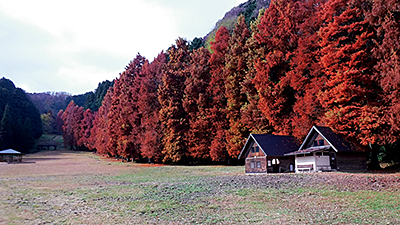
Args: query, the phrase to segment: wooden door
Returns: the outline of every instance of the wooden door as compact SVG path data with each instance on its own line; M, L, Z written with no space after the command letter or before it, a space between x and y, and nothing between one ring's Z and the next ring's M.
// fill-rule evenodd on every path
M331 169L337 169L336 154L335 152L330 152L329 156L330 160L330 163Z

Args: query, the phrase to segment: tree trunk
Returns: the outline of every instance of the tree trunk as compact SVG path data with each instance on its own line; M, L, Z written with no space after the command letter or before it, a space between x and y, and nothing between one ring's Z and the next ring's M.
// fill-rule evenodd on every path
M371 170L377 170L381 169L378 158L379 150L379 145L373 144L371 145L370 143L371 153L371 162L368 169Z

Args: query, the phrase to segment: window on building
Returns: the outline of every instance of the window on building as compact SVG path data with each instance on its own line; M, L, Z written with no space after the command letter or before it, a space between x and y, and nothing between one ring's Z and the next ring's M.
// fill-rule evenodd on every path
M251 153L254 153L255 152L255 148L253 146L251 149Z
M319 146L324 146L324 140L322 139L320 140L319 141Z
M271 165L271 160L268 160L267 164L269 168Z
M261 168L261 161L257 161L256 164L257 168Z
M272 159L272 164L275 165L280 164L280 163L279 159Z
M313 146L318 146L318 141L316 140L314 140L314 142Z
M250 168L253 169L255 168L255 163L256 162L252 161L250 163Z
M258 153L259 151L259 147L257 145L255 148L255 152Z

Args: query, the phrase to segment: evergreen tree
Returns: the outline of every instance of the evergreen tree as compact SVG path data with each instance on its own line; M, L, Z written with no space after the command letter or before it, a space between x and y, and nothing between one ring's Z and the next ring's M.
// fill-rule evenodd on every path
M2 149L6 149L14 147L13 146L13 133L15 121L15 116L13 111L11 107L7 104L5 107L1 122L0 132L1 136L0 144L1 144L0 148Z
M85 109L91 109L92 112L97 112L100 107L105 95L106 94L108 89L113 86L113 82L107 80L98 84L98 86L94 92L90 92L89 96L88 94L85 103L83 106Z
M21 123L21 119L20 121L19 119L14 129L14 136L13 134L14 143L13 147L14 149L23 153L28 153L30 149L34 148L34 139L32 133L33 128L29 117L25 119L24 123Z

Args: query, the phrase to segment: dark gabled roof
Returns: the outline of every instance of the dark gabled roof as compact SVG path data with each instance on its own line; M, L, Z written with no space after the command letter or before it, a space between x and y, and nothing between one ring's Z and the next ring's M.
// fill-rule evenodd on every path
M297 139L292 136L273 135L259 134L250 134L238 158L245 157L247 156L247 152L251 146L248 146L253 142L250 140L254 140L258 144L260 148L266 155L273 156L284 156L285 153L291 152L299 148L297 141Z
M311 140L315 135L317 133L321 135L332 147L335 151L340 152L364 152L366 151L365 147L355 144L357 143L352 143L348 141L340 135L333 132L329 127L319 126L313 126L302 144L299 149L300 150L306 149L310 144Z

